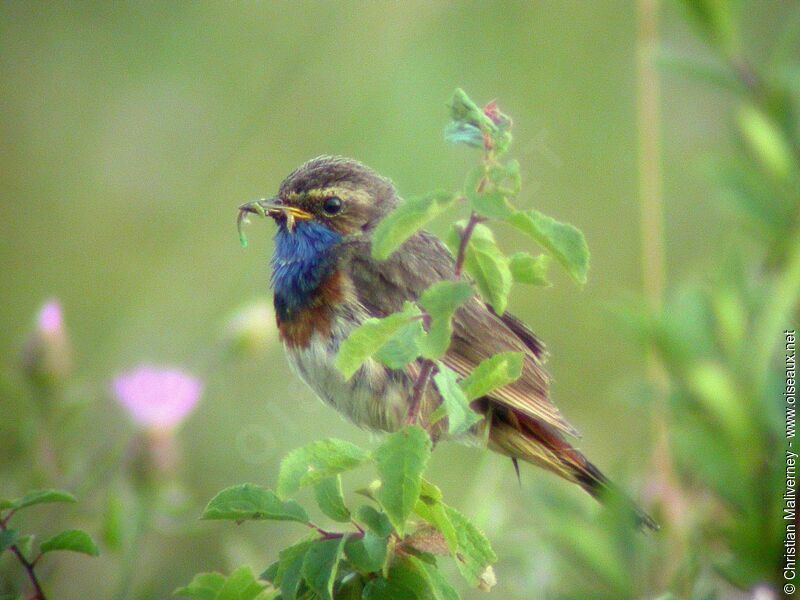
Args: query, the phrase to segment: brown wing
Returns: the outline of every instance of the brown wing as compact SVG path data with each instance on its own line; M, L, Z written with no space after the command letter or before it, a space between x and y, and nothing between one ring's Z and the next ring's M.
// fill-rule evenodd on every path
M499 318L479 298L472 298L455 315L453 341L442 362L464 377L482 361L500 352L516 351L525 353L521 377L515 382L495 391L489 396L489 400L506 406L545 423L567 434L578 436L578 432L567 422L549 398L549 376L543 367L544 347L537 337L517 319L508 313Z
M462 376L466 376L482 361L500 352L519 351L525 354L522 375L517 381L492 393L488 399L540 421L562 432L576 436L577 432L562 416L548 397L549 377L542 365L545 355L544 346L522 322L507 313L500 318L478 298L472 298L456 313L453 324L454 332L452 344L442 361ZM434 236L421 232L410 239L385 262L376 262L371 258L369 246L361 243L351 245L348 257L349 269L359 301L374 315L384 316L400 309L404 301L417 299L422 292L435 282L453 277L453 260L447 249Z

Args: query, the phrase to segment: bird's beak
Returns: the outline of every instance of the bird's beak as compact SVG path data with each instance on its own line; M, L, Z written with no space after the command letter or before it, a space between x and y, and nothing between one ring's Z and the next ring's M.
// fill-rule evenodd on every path
M292 232L296 221L301 221L313 219L313 214L297 207L284 204L277 198L272 199L263 199L244 204L239 207L240 214L252 213L263 217L268 216L276 219L285 218L288 229Z

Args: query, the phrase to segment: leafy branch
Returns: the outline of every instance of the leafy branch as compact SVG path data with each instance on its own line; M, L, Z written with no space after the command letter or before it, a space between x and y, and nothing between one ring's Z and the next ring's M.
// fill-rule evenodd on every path
M33 589L35 600L47 600L35 568L45 554L55 551L72 551L94 556L100 554L97 545L86 532L74 529L64 531L42 542L37 553L31 558L33 535L20 536L19 530L9 527L10 520L21 510L36 505L51 503L76 503L75 497L65 491L48 489L33 491L21 498L13 500L0 499L0 553L8 550L14 555L25 571Z
M437 283L421 295L417 303L407 303L402 311L381 319L369 319L342 344L336 363L346 378L351 378L367 360L377 360L394 369L405 368L415 362L418 373L413 387L406 420L407 425L419 423L422 401L432 378L443 401L444 412L433 413L439 418L448 417L448 434L462 435L483 418L474 413L457 385L449 386L444 383L455 378L455 374L438 377L447 368L440 361L448 349L452 332L451 320L459 307L477 292L500 316L504 312L513 282L548 286L547 269L551 256L579 283L585 283L590 254L583 235L573 226L559 222L534 210L520 210L513 203L521 188L520 166L516 160L502 161L511 144L511 119L493 101L481 109L461 90L456 90L450 105L452 121L445 130L449 141L483 149L481 163L468 174L462 190L456 193L437 192L405 202L380 223L373 235L372 254L376 260L386 260L412 236L434 219L458 204L467 204L470 210L468 220L453 224L446 241L454 257L453 280ZM498 246L489 226L489 222L501 222L520 230L543 248L546 254L534 256L522 251L507 257ZM451 408L459 415L472 415L464 419L456 418L460 425L454 428Z
M469 207L468 219L453 224L446 242L454 258L452 277L436 283L393 315L365 320L341 345L335 363L345 380L354 376L369 361L377 361L391 369L413 369L416 373L403 429L390 434L372 453L342 440L321 440L292 451L283 459L275 491L251 483L225 489L210 501L202 517L208 520L255 521L262 520L289 521L304 525L311 532L294 545L279 552L278 560L257 577L246 567L227 576L204 572L175 594L197 598L309 598L430 598L452 600L460 596L439 571L437 559L450 556L469 585L487 590L496 583L492 565L497 559L488 540L470 520L444 502L441 491L423 477L438 433L430 431L439 422L450 438L478 432L484 416L475 412L470 403L520 378L524 354L508 351L486 359L464 378L443 363L453 335L453 317L462 305L478 294L500 316L505 310L513 282L548 286L547 269L551 256L579 283L585 282L589 256L585 241L579 230L531 210L520 210L512 204L521 187L519 163L502 160L511 143L511 119L500 111L495 101L480 109L462 90L456 90L450 104L451 122L445 130L448 141L482 149L482 162L467 175L462 191L436 192L406 201L381 221L372 236L372 257L383 262L427 224L461 204ZM508 257L498 246L488 223L509 224L537 242L546 252L536 257L521 251ZM366 464L374 467L379 477L358 493L370 501L352 510L345 500L341 476ZM292 496L311 487L319 510L330 520L351 526L345 531L333 531L318 524ZM430 385L435 386L442 405L422 408Z
M425 393L430 377L436 373L436 364L431 358L424 358L422 363L419 375L414 385L406 422L408 424L417 424L419 417L419 411L421 400ZM456 281L461 279L468 246L476 225L485 220L473 211L465 228L460 234L460 240L454 268L454 274ZM423 312L422 316L424 329L429 332L431 324L431 315Z
M34 598L44 600L45 596L34 569L36 563L41 555L32 561L28 561L16 543L13 543L7 547L16 557L26 572L35 593ZM13 530L8 529L4 520L0 525L0 536L2 536L2 541L0 541L0 546L6 546L9 540L16 541L17 535Z
M390 435L375 451L369 452L342 440L331 439L315 442L291 452L282 462L275 492L254 484L244 484L223 490L208 503L203 519L236 521L267 520L298 522L312 531L311 535L281 552L278 560L261 574L261 579L271 583L275 598L340 597L357 589L356 597L381 598L384 594L414 592L414 597L457 598L457 593L435 570L437 556L452 556L464 577L474 585L489 585L494 579L491 564L497 559L483 534L454 509L443 503L440 490L422 477L432 450L432 444L426 432L416 425ZM372 464L380 477L359 493L370 501L351 511L345 502L341 482L342 474ZM331 531L312 521L303 507L290 498L305 488L313 488L318 508L333 521L351 524L355 531ZM219 589L231 581L218 574L201 574L190 585L175 592L186 597L217 597L201 595L211 579ZM253 594L240 597L255 598L267 594L265 585L237 571L236 576L242 589L249 588Z

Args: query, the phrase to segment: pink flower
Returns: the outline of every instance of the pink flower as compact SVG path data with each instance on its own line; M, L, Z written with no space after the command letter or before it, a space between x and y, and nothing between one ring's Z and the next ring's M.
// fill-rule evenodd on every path
M63 332L64 325L62 308L60 304L57 300L49 300L40 310L37 319L37 329L42 333L51 335L58 334Z
M58 300L50 299L42 306L36 316L35 324L26 342L22 356L22 366L26 374L38 385L49 386L63 384L72 372L72 355L71 346L65 326L62 307Z
M497 103L494 99L483 108L484 115L489 118L492 122L502 130L504 130L510 127L512 123L510 117L501 112Z
M125 408L134 422L147 429L171 431L181 424L193 411L203 391L202 381L181 370L148 366L143 366L118 376L113 383L113 391L121 405Z

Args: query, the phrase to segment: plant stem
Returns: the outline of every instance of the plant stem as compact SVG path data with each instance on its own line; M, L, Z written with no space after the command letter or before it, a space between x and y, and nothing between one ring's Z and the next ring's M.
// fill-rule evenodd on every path
M16 544L10 547L11 552L15 555L27 573L27 575L35 591L34 600L46 600L46 597L36 575L34 568L35 561L31 562L26 559ZM0 529L7 530L6 522L0 522Z
M660 309L665 282L664 234L660 140L660 95L658 74L654 62L654 54L658 46L658 3L654 0L640 0L638 7L638 30L637 34L638 56L637 81L637 111L639 195L641 205L640 230L642 249L642 275L645 294L656 309Z
M659 0L637 0L637 91L636 106L640 216L641 260L643 292L653 310L661 312L667 277L665 253L661 142L661 105L660 82L654 58L659 42ZM671 455L667 398L669 383L666 372L651 348L646 357L647 378L654 387L660 401L654 404L652 419L654 446L650 462L650 487L652 496L659 498L669 521L676 525L672 532L671 546L686 549L687 540L684 533L687 506L677 479ZM658 585L662 585L672 577L678 567L674 556L668 556Z
M353 522L353 525L360 531L354 533L330 532L312 523L307 523L308 527L314 530L321 535L323 539L327 540L334 539L339 539L346 536L353 536L353 539L361 539L364 535L364 530L357 523Z
M423 359L421 366L420 373L415 383L406 419L406 423L410 425L418 422L421 403L423 397L435 365L431 359ZM461 279L468 244L476 226L485 219L473 210L466 226L461 233L459 247L454 268L455 279ZM430 325L430 316L423 313L422 317L426 330Z
M131 597L138 572L137 568L143 548L143 540L150 528L153 514L155 510L155 489L145 489L138 492L138 501L135 509L133 529L129 543L122 557L122 563L119 569L120 574L116 592L114 597L119 600Z
M484 219L473 211L467 224L461 235L461 237L458 252L454 269L454 274L457 279L461 279L462 275L465 258L468 245L475 228Z
M417 423L421 404L421 400L423 396L432 372L435 363L429 359L423 360L421 369L417 380L415 383L407 418L407 424L413 424Z

